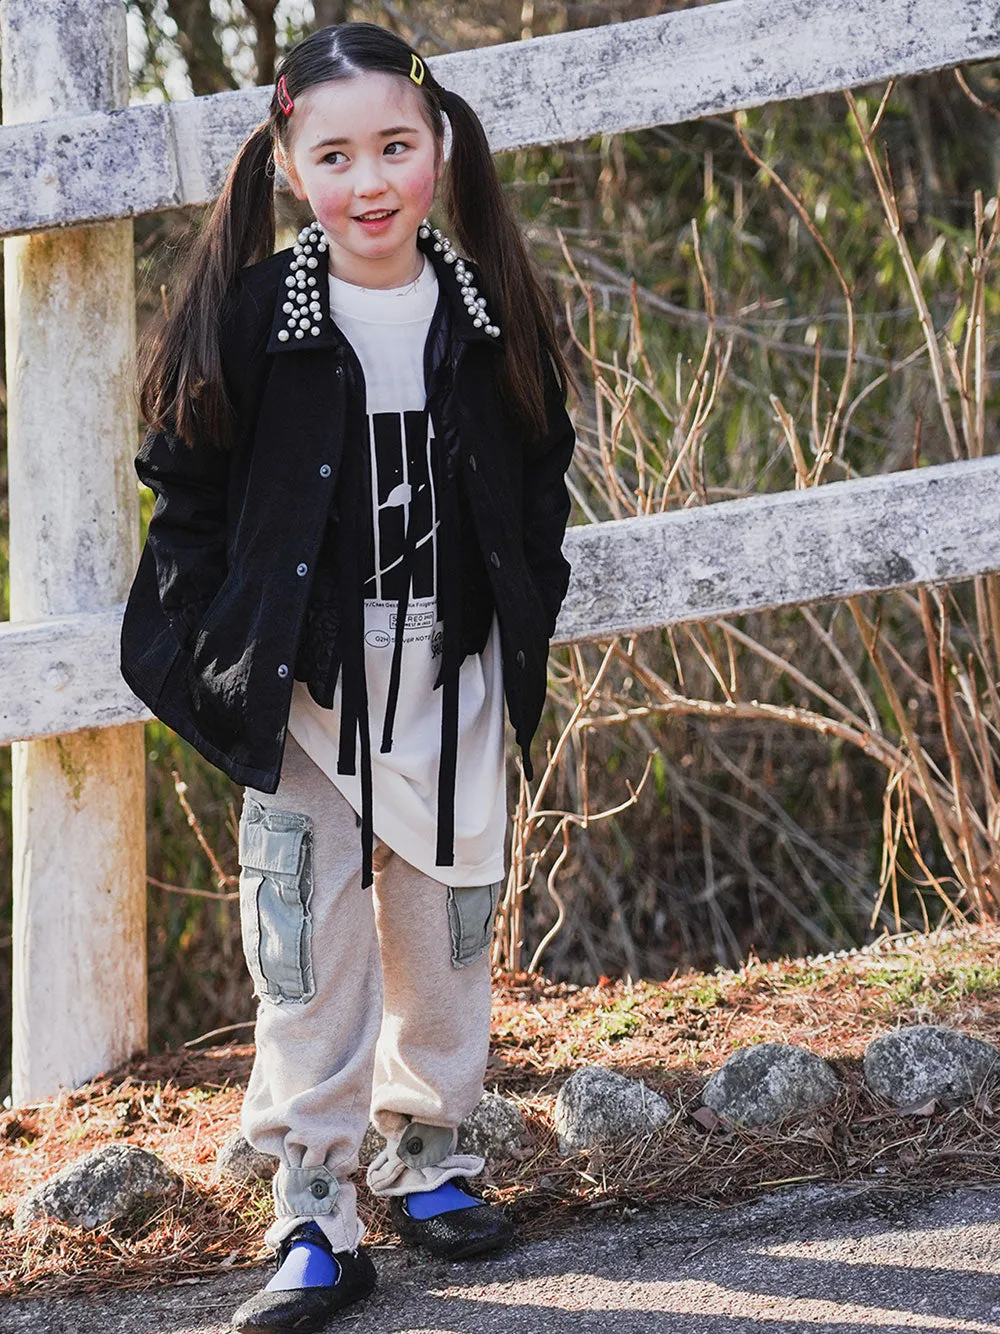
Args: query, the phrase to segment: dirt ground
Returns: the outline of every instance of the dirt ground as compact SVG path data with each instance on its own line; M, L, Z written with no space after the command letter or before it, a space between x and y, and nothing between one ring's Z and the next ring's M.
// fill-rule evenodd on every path
M517 1160L492 1166L485 1179L487 1197L508 1204L525 1242L556 1236L572 1220L667 1203L700 1206L745 1204L778 1187L812 1183L903 1188L1000 1182L1000 1095L987 1088L971 1103L896 1111L871 1095L861 1080L861 1058L868 1040L902 1023L943 1023L988 1040L996 1039L1000 1014L1000 928L890 941L846 957L750 964L738 972L693 974L659 983L608 982L582 989L518 975L496 981L492 1050L486 1085L516 1100L525 1115L528 1139ZM163 1053L132 1063L45 1103L0 1114L0 1295L82 1293L206 1278L258 1263L268 1254L261 1241L270 1212L269 1186L219 1181L214 1170L216 1151L238 1123L239 1106L252 1059L252 1046L230 1044ZM12 1231L13 1210L24 1192L87 1151L113 1140L150 1148L183 1176L184 1187L161 1211L124 1236L107 1227L85 1234L57 1223L38 1223L22 1234ZM843 1082L836 1102L810 1116L767 1130L728 1130L698 1112L703 1081L736 1049L763 1041L797 1042L829 1060ZM593 1063L639 1078L671 1100L675 1117L662 1131L614 1150L561 1156L551 1121L558 1086L572 1070ZM379 1204L361 1192L370 1243L391 1246L394 1238Z

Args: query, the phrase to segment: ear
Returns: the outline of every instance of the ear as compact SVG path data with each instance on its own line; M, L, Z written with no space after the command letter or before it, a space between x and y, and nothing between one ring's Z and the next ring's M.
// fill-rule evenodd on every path
M275 156L276 162L288 179L294 196L301 201L305 200L306 194L297 171L285 149L279 143L275 150Z

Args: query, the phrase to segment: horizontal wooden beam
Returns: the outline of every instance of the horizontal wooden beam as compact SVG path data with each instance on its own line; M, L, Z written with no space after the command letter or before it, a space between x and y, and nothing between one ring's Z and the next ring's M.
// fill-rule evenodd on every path
M1000 56L1000 7L992 0L743 0L728 0L669 14L432 57L428 61L439 81L466 97L480 114L494 151L583 139L598 133L618 133L848 88ZM218 193L231 159L251 128L266 116L272 89L254 88L156 105L142 104L103 113L0 127L0 236L206 203Z
M573 568L569 591L558 622L554 643L600 640L680 622L705 620L768 608L816 602L925 583L942 583L1000 570L1000 455L726 502L654 516L574 527L567 533L565 549ZM0 742L125 723L152 717L121 680L118 664L122 604L91 614L0 624Z
M674 623L704 620L776 607L824 601L923 583L948 582L1000 569L1000 455L826 484L815 488L766 494L653 516L575 527L568 533L567 554L573 565L572 582L557 625L556 643L603 639Z

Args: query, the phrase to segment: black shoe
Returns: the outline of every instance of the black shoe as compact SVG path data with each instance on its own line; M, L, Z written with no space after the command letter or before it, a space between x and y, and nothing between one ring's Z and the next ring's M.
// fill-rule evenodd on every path
M405 1204L409 1196L388 1196L389 1214L402 1240L409 1244L422 1246L436 1258L450 1260L464 1259L500 1249L511 1241L514 1235L513 1225L503 1209L481 1202L466 1208L454 1209L423 1219L413 1218ZM460 1185L456 1180L455 1185L474 1199L464 1182Z
M333 1313L368 1296L376 1285L376 1271L368 1254L361 1245L354 1251L333 1252L320 1228L307 1224L298 1228L279 1244L275 1267L280 1270L293 1243L306 1239L322 1247L333 1257L339 1267L339 1276L335 1284L271 1291L261 1290L241 1305L231 1317L232 1328L252 1334L310 1334L321 1329Z

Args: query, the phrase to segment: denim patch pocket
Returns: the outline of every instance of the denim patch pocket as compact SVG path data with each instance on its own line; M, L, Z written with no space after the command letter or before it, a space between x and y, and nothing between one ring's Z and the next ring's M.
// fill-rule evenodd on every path
M276 1002L306 1002L314 995L311 953L311 915L313 828L311 818L305 814L265 807L251 798L245 798L239 826L240 898L241 929L244 952L257 996Z
M488 885L449 887L447 903L452 946L452 964L456 967L464 967L476 961L491 944L495 914L499 903L503 882L499 881Z

